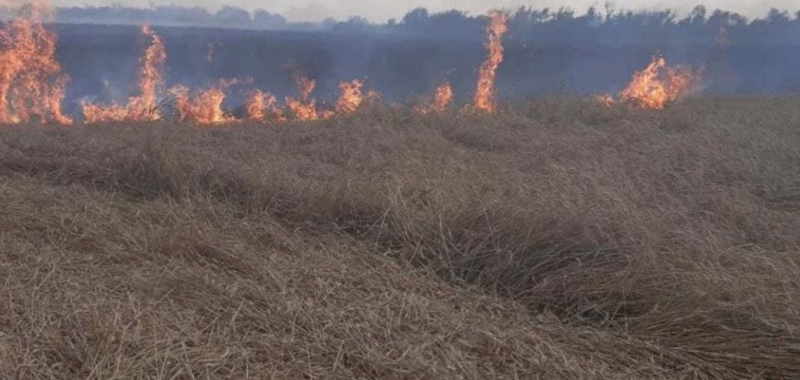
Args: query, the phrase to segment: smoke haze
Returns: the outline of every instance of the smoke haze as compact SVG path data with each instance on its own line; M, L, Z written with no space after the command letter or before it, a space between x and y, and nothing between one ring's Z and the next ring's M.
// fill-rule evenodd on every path
M123 104L137 90L135 86L143 48L139 25L148 23L163 41L166 53L164 80L167 87L205 88L220 80L238 80L237 85L225 87L224 109L241 108L243 96L256 90L275 95L280 101L298 94L294 76L300 72L315 82L312 97L328 107L338 93L340 83L356 80L363 82L365 91L376 90L385 100L406 102L432 95L447 83L447 92L459 106L471 102L479 72L487 56L485 46L488 17L459 11L436 12L423 8L414 9L395 21L374 24L361 17L315 23L291 22L282 14L226 6L213 13L205 8L180 6L124 7L119 5L99 7L58 7L52 29L58 34L57 59L70 79L64 101L65 110L74 115L84 103ZM771 9L766 17L754 20L736 13L697 6L684 16L668 11L633 12L620 9L574 11L519 8L508 13L508 30L502 41L503 58L496 67L496 78L492 87L501 101L558 93L589 95L619 93L630 81L633 73L645 68L657 53L670 65L681 65L699 70L704 94L791 94L800 91L800 13Z
M342 20L352 16L362 16L374 22L384 22L391 18L400 18L407 12L418 7L423 7L435 12L453 9L459 9L473 14L485 14L488 10L497 8L514 9L523 6L557 9L564 7L582 12L592 6L604 8L604 3L593 0L539 0L534 2L514 0L463 0L456 2L449 0L274 0L267 3L261 1L245 0L191 0L179 2L181 6L202 6L214 11L223 6L236 6L251 11L261 8L281 14L293 21L320 21L329 17ZM687 13L700 3L711 9L724 9L744 15L751 18L762 17L772 8L793 10L798 7L795 0L710 0L702 2L697 0L619 0L613 1L615 9L629 9L635 11L672 9L680 13ZM52 0L56 6L109 6L113 3L125 6L142 7L175 5L175 1L145 0L117 0L112 2L107 0Z

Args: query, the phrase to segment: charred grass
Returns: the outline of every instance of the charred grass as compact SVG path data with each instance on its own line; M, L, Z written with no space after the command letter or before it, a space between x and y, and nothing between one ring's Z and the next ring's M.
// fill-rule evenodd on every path
M497 115L459 116L454 114L418 116L387 107L374 107L353 117L312 124L260 125L241 124L209 128L167 124L148 125L116 124L65 128L32 126L0 128L0 377L5 379L480 378L599 379L783 379L800 377L800 115L798 98L695 99L658 112L602 107L580 100L551 98L507 106Z

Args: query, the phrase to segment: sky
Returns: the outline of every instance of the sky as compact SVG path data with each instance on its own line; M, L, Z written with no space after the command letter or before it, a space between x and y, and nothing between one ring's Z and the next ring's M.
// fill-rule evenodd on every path
M292 21L319 21L331 17L341 21L352 15L363 16L374 22L384 22L391 18L400 19L406 12L417 7L425 7L432 11L458 9L474 14L482 14L494 8L516 9L522 6L529 6L536 9L568 7L580 12L593 5L600 9L604 8L605 0L465 0L274 0L129 0L52 0L56 6L107 6L115 3L127 6L144 7L175 4L186 6L204 6L213 11L224 5L233 5L249 10L262 9L285 16ZM703 4L710 10L717 8L737 12L750 18L763 17L772 7L793 12L800 10L800 3L796 0L706 0ZM688 12L703 0L614 0L616 9L645 10L660 10L669 8L682 13Z

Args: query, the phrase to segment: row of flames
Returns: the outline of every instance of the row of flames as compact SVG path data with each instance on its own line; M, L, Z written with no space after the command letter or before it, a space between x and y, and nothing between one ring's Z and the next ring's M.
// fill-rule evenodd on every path
M48 10L38 2L26 7L18 18L6 23L0 30L0 124L24 123L36 120L45 123L72 124L73 120L62 113L60 109L68 79L55 58L57 36L43 27L42 19L48 14ZM138 95L128 98L126 104L111 104L103 105L87 102L81 103L84 123L119 121L149 122L162 120L164 93L170 97L177 121L210 124L232 122L238 119L221 109L228 87L244 82L235 80L220 80L207 88L194 90L180 85L164 90L165 77L164 71L167 55L163 40L147 25L141 27L141 34L148 42L140 61ZM315 81L295 72L298 95L286 97L283 109L274 95L260 90L252 90L247 94L245 103L246 119L252 121L322 120L336 116L353 114L366 102L378 98L380 94L370 91L364 94L362 81L343 82L339 86L340 94L332 109L321 108L311 96L315 88ZM692 92L698 83L699 74L688 68L668 66L663 58L656 57L648 67L634 75L629 86L620 93L617 99L607 94L596 99L607 106L620 101L644 108L662 109L669 103ZM492 12L486 30L487 38L485 44L487 57L479 69L477 85L472 102L462 111L493 112L497 109L495 90L496 71L503 60L502 37L508 31L506 15L500 12ZM418 113L425 114L444 111L452 107L453 91L449 83L439 84L431 99L414 109ZM253 83L251 78L243 83Z

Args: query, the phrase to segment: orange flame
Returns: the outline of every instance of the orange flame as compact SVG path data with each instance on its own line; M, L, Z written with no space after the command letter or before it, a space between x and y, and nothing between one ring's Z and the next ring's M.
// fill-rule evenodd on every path
M451 104L453 100L453 92L451 87L449 83L444 83L437 87L434 99L433 105L436 110L441 112L446 110Z
M599 95L595 96L595 100L602 105L606 106L607 107L611 107L615 102L614 98L610 95L606 94L601 94L603 95Z
M156 121L162 119L158 113L158 98L157 93L163 84L163 67L166 61L166 53L163 41L160 36L156 35L148 25L143 25L140 30L143 35L150 38L150 42L141 59L141 67L139 77L139 96L129 98L127 106L123 107L115 104L105 107L87 103L81 104L86 123L91 123L110 121L121 121L125 120L136 121Z
M72 124L72 120L61 112L61 102L65 95L65 86L69 78L61 72L61 67L55 58L57 35L44 28L41 18L49 14L49 9L40 2L35 2L20 11L25 15L5 23L0 31L0 123L11 124L30 121L35 118L42 122L52 122L64 125Z
M245 104L247 115L247 119L253 121L264 121L268 119L279 122L286 121L282 111L278 108L275 96L269 93L265 93L260 90L253 90L248 95Z
M337 114L344 115L355 113L365 100L362 91L363 83L357 79L350 82L343 82L339 84L340 96L336 103L335 110Z
M439 85L436 89L431 103L422 105L415 108L415 111L422 114L427 114L433 112L442 112L447 110L453 102L453 92L450 83L446 82Z
M694 73L692 69L679 66L669 67L664 58L654 56L652 62L644 69L634 74L630 84L619 94L622 100L642 108L657 109L664 109L668 103L672 102L692 92L698 83L699 74Z
M311 121L318 120L322 118L316 107L316 101L310 98L310 96L316 86L316 82L313 80L306 77L300 73L295 73L294 76L300 98L296 99L290 96L286 98L286 106L295 119L301 121Z
M487 35L487 39L485 45L488 55L486 59L481 66L476 90L473 101L473 108L479 111L494 112L496 108L495 95L495 85L496 71L498 67L503 60L503 54L502 37L508 30L507 23L507 19L504 13L497 11L490 13L490 22L486 29Z
M129 103L130 115L133 120L145 120L154 121L160 119L157 113L157 92L163 84L164 79L163 72L163 68L166 61L166 51L162 39L151 30L149 26L143 25L141 31L143 35L150 37L151 42L141 60L142 64L140 76L140 97L132 99Z
M192 98L187 87L180 85L167 90L174 98L174 102L179 122L187 121L202 124L216 124L235 121L234 117L225 114L221 107L223 102L226 97L225 89L239 82L235 80L226 81L220 80L209 88L196 92Z

